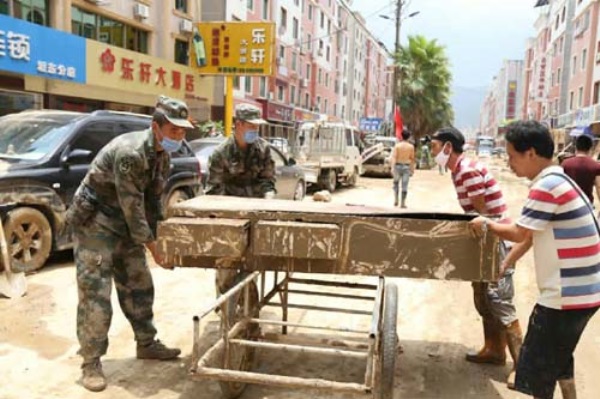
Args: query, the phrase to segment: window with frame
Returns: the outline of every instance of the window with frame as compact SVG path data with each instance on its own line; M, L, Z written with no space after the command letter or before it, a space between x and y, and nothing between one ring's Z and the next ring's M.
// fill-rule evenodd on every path
M299 38L299 23L298 19L294 17L292 21L292 32L294 40Z
M263 0L262 13L262 19L264 20L268 20L269 18L269 0Z
M576 74L577 66L577 56L574 56L572 60L572 68L571 75L575 75Z
M583 70L585 70L586 66L587 58L587 49L583 49L582 53L581 68Z
M282 7L280 17L281 15L280 22L280 27L285 28L283 29L287 28L287 11L286 9Z
M318 70L318 75L317 79L319 85L320 84L322 83L322 70L320 67Z
M311 34L307 34L307 48L310 52L312 49L312 38Z
M175 9L184 13L188 13L188 0L175 0Z
M266 98L267 94L267 86L266 81L267 83L266 77L262 76L259 80L259 96L265 98Z
M309 4L308 9L308 19L311 20L313 19L313 5L311 4Z
M569 94L569 109L572 110L573 110L574 106L574 93L572 90Z
M88 12L77 7L73 6L71 10L72 18L71 25L73 34L95 40L112 45L134 51L147 54L148 52L148 32L94 13Z
M296 52L292 52L292 65L291 67L293 71L296 71L297 69L297 54Z
M252 93L252 77L248 76L246 76L245 79L245 92L248 93Z
M561 82L561 76L562 76L561 72L561 68L558 68L557 73L557 84L560 84Z
M174 52L175 62L179 64L185 65L189 65L189 42L177 39L175 41L175 47Z
M310 100L310 96L307 92L305 95L304 109L309 109Z
M325 26L325 15L323 11L321 9L320 14L320 27L323 29Z
M45 26L50 26L50 12L49 8L50 0L0 0L0 14L10 15L10 16L40 25Z
M247 8L248 10L253 11L254 9L254 1L252 0L247 0Z
M296 87L292 85L291 87L290 85L290 102L293 106L295 104L296 100Z
M233 85L235 90L240 90L241 88L241 81L240 76L234 76L234 78Z
M580 87L578 90L578 108L581 108L583 105L583 87Z
M284 87L280 85L278 85L277 88L278 93L277 97L280 102L283 102L284 100Z
M598 104L600 95L600 81L598 81L594 83L593 94L593 104Z
M311 76L311 64L306 64L306 79L309 80Z

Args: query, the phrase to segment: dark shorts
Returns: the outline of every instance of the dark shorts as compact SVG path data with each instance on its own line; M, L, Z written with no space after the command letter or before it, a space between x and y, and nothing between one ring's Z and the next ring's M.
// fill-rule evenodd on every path
M555 387L558 380L574 378L574 361L573 354L582 333L591 317L595 314L598 308L574 310L559 310L549 308L536 304L530 317L526 336L523 343L516 371L516 377L515 390L543 399L553 398Z

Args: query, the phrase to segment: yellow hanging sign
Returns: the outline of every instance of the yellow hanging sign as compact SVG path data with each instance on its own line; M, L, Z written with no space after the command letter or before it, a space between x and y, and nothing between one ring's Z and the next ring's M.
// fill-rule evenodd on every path
M192 51L190 59L191 67L197 70L199 74L214 75L263 75L272 75L274 71L275 40L275 22L211 22L196 24L191 44Z

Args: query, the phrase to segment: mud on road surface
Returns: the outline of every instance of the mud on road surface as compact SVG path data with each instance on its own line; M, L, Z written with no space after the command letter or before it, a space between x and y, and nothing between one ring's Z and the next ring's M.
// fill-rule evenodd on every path
M155 320L161 341L182 348L183 358L169 363L136 359L132 332L113 295L113 323L109 334L110 346L103 363L109 386L105 392L94 394L87 391L80 385L80 359L76 354L78 346L75 331L77 293L72 256L64 253L52 260L50 265L28 278L28 295L17 300L0 299L0 399L70 398L216 399L221 395L216 382L194 382L186 376L192 344L192 316L200 311L206 303L215 297L213 271L200 269L177 269L173 271L152 267L156 289ZM523 398L527 396L507 390L504 383L511 366L485 366L464 362L464 354L469 348L479 347L482 342L481 322L473 306L471 284L463 282L394 279L399 288L398 334L404 351L397 357L395 398ZM365 372L363 362L325 356L321 357L260 351L256 371L336 379L342 381L360 381ZM460 212L449 175L442 176L433 171L418 171L410 184L408 200L409 210ZM596 316L589 324L575 355L579 399L598 398L600 386L596 371L600 369L600 316ZM389 206L393 203L391 179L363 179L355 189L341 189L333 195L333 203ZM524 327L537 295L531 253L518 264L516 276L516 301L521 322ZM250 385L241 398L252 399L358 398L366 396L287 390ZM305 323L368 329L369 318L344 314L326 314L307 311L291 311L291 317ZM512 216L517 216L527 192L526 184L498 167L493 171L502 183ZM201 331L205 348L217 339L219 323L216 315L211 315ZM375 282L374 278L334 276L347 281ZM277 308L267 308L260 317L273 318L278 317ZM297 298L298 302L317 304L322 298ZM347 301L330 304L361 307ZM290 328L290 334L307 332Z

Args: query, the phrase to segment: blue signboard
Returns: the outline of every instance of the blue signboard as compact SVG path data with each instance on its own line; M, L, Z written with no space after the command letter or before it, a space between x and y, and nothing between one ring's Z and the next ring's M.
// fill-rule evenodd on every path
M360 121L360 129L364 131L368 131L375 132L379 131L383 123L383 119L381 118L361 118Z
M0 70L37 76L46 78L63 80L82 83L86 83L86 43L84 38L42 26L18 19L0 15Z

